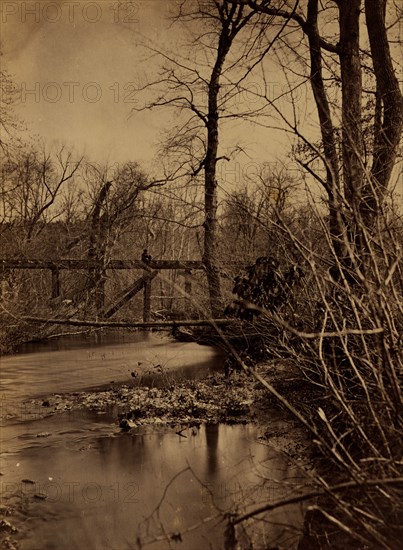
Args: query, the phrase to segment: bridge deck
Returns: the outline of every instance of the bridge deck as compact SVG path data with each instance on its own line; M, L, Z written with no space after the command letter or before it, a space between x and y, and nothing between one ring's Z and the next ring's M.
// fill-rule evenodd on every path
M33 259L0 259L0 268L7 269L34 269L85 270L99 267L98 262L82 259L62 259L53 261ZM114 259L108 261L105 267L112 270L137 269L145 269L150 268L158 270L170 269L187 270L195 269L196 270L204 270L205 268L203 261L181 260L152 260L150 263L146 264L140 260L124 260Z

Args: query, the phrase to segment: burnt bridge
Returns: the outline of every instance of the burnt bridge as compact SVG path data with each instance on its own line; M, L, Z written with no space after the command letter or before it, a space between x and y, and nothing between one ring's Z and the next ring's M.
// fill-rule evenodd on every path
M146 263L141 260L124 260L114 259L110 260L104 265L100 266L99 262L83 259L62 259L54 261L31 259L0 259L0 270L4 273L10 270L49 270L51 274L51 287L50 292L51 298L59 298L62 293L61 271L66 270L88 271L101 269L105 272L111 270L138 270L143 271L141 275L110 301L109 305L101 310L98 316L104 320L109 319L134 297L138 292L143 291L143 318L142 323L134 323L129 326L165 326L174 323L165 321L151 322L151 313L152 281L162 270L178 270L184 278L184 297L190 303L192 295L192 273L197 270L205 272L205 266L202 261L184 260L152 260ZM193 321L174 322L181 325L204 324L201 320ZM239 268L240 264L236 262L231 262L225 266ZM85 324L77 319L68 324ZM111 323L111 325L122 326L119 322ZM53 321L60 323L60 320L54 319ZM224 320L216 320L222 322L228 322ZM103 297L101 303L105 302Z

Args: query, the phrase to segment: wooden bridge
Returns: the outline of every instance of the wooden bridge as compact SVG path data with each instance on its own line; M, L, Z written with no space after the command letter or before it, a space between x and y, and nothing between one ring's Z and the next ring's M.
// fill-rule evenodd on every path
M98 315L103 319L109 319L143 289L143 323L149 326L155 324L150 321L151 315L151 300L152 280L158 275L161 270L177 270L181 272L184 278L184 296L190 301L192 293L192 274L193 270L206 271L203 261L179 260L152 260L147 263L140 260L110 260L104 265L100 266L99 262L80 259L62 259L54 261L31 259L0 259L0 273L10 270L49 270L51 274L51 297L55 299L61 296L61 280L60 275L63 270L69 270L85 271L101 269L105 272L111 270L142 270L142 275L129 285L116 297L112 300L108 307L102 309ZM232 262L225 267L240 267L239 263ZM156 322L156 326L162 322Z

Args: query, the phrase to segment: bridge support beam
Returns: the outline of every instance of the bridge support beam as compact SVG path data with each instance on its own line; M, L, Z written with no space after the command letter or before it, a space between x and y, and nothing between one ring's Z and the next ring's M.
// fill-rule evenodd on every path
M151 311L151 288L152 282L151 284L152 279L149 277L146 278L147 272L144 272L143 278L144 277L145 278L144 283L144 287L143 310L143 322L147 323L148 322L150 321Z
M52 280L52 286L51 297L54 298L58 298L60 295L60 273L59 269L55 268L51 270Z
M192 274L191 270L186 270L184 274L185 280L186 306L186 310L189 311L192 309L192 280L191 278Z

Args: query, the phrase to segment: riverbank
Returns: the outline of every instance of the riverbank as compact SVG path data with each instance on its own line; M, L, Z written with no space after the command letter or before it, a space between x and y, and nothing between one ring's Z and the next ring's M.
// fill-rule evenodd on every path
M111 383L109 387L103 387L97 390L48 395L40 399L34 399L25 403L25 414L34 418L83 409L94 411L100 414L106 411L115 418L116 424L120 429L126 431L147 425L165 425L174 427L180 430L205 423L210 424L222 423L235 424L244 424L252 422L258 425L259 433L270 445L296 459L304 461L308 464L312 446L307 433L288 412L280 407L278 402L255 380L243 372L234 371L230 375L222 373L215 373L199 380L187 380L177 381L162 373L159 378L154 379L155 386L140 385L141 381L134 379L122 384ZM259 363L255 368L260 375L268 378L271 384L293 396L303 400L303 389L298 371L290 366L270 365L266 363Z

